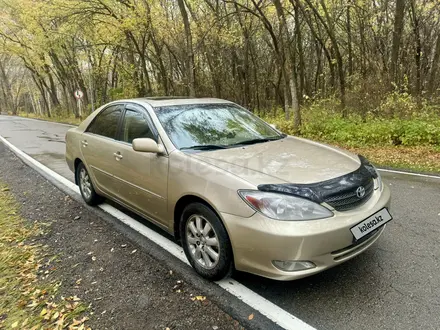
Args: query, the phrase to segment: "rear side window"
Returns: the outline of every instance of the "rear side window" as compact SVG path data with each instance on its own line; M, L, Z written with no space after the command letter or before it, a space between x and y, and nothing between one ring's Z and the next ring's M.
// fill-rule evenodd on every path
M122 131L122 135L121 140L128 143L132 143L133 140L137 138L150 138L154 140L156 139L150 127L147 119L145 115L140 112L129 109L127 109L125 115Z
M121 116L122 112L120 105L115 105L107 108L102 112L98 115L88 128L87 131L88 132L99 135L114 139L116 137L118 126L119 120Z

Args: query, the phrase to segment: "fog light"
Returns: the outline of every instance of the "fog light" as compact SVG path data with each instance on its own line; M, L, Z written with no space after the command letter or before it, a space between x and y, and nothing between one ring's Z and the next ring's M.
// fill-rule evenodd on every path
M273 260L272 262L275 267L281 270L286 271L291 271L289 272L306 270L308 269L315 268L316 266L313 262L307 261L287 261Z

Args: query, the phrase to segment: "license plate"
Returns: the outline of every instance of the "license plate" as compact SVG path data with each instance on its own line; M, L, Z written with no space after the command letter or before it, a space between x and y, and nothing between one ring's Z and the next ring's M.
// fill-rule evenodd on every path
M368 218L357 224L350 229L352 233L356 240L358 240L363 237L367 235L371 232L383 226L388 222L392 220L392 217L387 208L384 208L379 211Z

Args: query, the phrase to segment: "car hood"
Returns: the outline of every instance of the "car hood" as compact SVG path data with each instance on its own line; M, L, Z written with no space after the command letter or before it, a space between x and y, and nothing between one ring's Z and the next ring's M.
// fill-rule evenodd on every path
M354 171L360 167L360 161L358 156L342 150L301 138L289 136L284 139L235 148L195 153L190 156L232 173L256 185L267 183L287 183L307 184L325 181Z

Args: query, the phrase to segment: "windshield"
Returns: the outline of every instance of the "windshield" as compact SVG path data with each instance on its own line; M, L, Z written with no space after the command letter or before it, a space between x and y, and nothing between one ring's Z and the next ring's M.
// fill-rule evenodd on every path
M257 143L282 138L283 136L270 126L260 119L248 111L233 104L198 104L196 105L181 105L161 107L155 108L156 115L170 138L176 147L180 149L218 149L218 147L231 147L235 145Z

